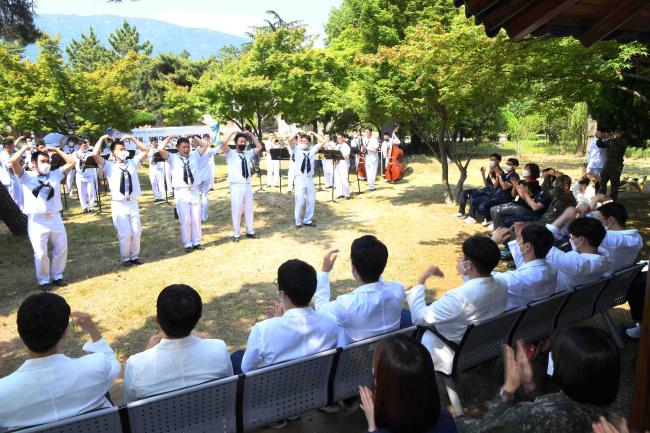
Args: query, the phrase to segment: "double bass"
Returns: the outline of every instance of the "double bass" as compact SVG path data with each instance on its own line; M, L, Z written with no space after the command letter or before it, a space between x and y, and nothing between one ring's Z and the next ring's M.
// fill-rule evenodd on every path
M389 150L388 161L385 172L385 177L387 182L393 182L401 180L403 178L405 170L405 164L402 162L404 157L404 152L399 146L400 142L395 133L398 128L397 126L393 132L391 140L392 140L391 146Z
M367 152L366 148L363 144L363 139L361 135L359 135L358 140L358 148L359 150L357 162L357 171L358 177L365 180L367 176L365 164L366 152Z

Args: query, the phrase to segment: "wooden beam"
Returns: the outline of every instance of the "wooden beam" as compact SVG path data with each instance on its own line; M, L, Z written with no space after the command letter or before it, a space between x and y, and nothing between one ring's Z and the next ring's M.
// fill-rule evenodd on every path
M536 30L571 7L580 0L536 0L533 4L523 10L509 21L505 26L507 32L510 37L515 40L519 40Z
M466 11L471 15L477 15L483 12L487 9L491 7L495 4L500 2L502 0L464 0Z
M512 0L500 4L482 19L487 34L495 31L505 23L526 8L535 2L535 0Z
M641 433L650 430L650 278L647 278L646 283L643 319L640 324L641 330L637 360L631 411L629 418L629 426L631 431Z
M625 0L603 17L596 23L579 36L579 39L587 48L602 40L627 22L635 16L639 14L644 7L648 5L648 0Z

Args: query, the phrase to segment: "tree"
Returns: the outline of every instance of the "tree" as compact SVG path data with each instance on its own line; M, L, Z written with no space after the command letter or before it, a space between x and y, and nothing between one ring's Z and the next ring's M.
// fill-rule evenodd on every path
M33 18L36 2L33 0L12 0L10 1L4 1L0 2L0 39L12 42L17 42L23 45L35 42L41 35L34 23Z
M90 26L88 35L82 33L80 41L73 39L66 49L68 56L68 61L75 69L88 72L96 70L99 66L107 64L114 60L114 56L112 52L101 43L94 32L93 28Z
M146 56L150 56L153 50L152 42L148 41L140 42L140 35L135 26L132 26L124 19L122 27L115 30L109 37L109 43L113 51L119 57L125 57L129 52L133 52L137 54L142 54Z

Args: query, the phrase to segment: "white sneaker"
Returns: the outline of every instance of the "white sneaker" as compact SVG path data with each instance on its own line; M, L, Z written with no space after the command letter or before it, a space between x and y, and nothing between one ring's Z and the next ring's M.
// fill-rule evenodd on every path
M467 224L476 224L477 222L474 217L469 216L463 221Z
M457 212L452 215L452 217L460 218L464 218L466 215L463 213Z
M640 339L640 333L641 329L639 323L637 323L635 327L628 328L625 332L630 338L639 339Z
M487 228L490 230L494 230L494 225L491 221L486 227Z
M487 220L483 220L481 224L482 226L487 227L490 223L491 222Z

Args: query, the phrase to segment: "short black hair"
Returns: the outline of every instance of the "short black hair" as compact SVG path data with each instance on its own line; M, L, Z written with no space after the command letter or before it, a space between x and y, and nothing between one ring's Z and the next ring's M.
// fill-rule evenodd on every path
M569 233L575 237L584 236L590 246L597 248L599 247L606 235L606 230L601 222L595 218L585 217L575 219L569 224L568 229Z
M308 134L300 133L300 135L299 135L302 140L303 138L307 140L311 143L312 141L312 139L310 135Z
M110 151L113 152L116 146L120 145L125 146L125 145L123 141L119 139L112 141L110 145Z
M578 180L578 184L586 186L588 186L591 181L590 179L586 177L583 177Z
M169 336L173 338L182 338L188 336L197 324L202 314L202 301L200 295L190 286L183 284L176 284L165 287L160 293L157 299L157 313L158 321L162 330Z
M496 153L492 153L489 157L489 158L493 158L497 160L499 163L502 159L502 156L500 154Z
M50 157L49 153L42 151L36 151L31 154L31 159L32 163L38 162L37 161L39 156L42 155L46 156L46 157L50 158Z
M515 158L510 158L506 161L509 162L511 165L519 167L519 160Z
M373 132L374 131L373 127L367 127L366 126L365 131L369 131Z
M149 138L150 142L154 142L152 141L158 142L158 137L154 136Z
M235 136L234 138L234 142L237 143L238 139L241 137L245 138L247 141L248 143L248 136L242 132L238 132Z
M3 148L8 147L14 146L13 145L14 141L11 139L7 138L3 140L2 144Z
M611 338L603 330L587 327L569 327L560 329L554 333L551 342L551 350L554 363L553 379L560 388L569 398L580 403L601 406L607 406L615 400L618 392L621 367L619 353Z
M189 138L185 137L179 137L176 142L176 146L180 145L182 143L190 143Z
M386 246L374 236L370 235L366 235L354 240L351 246L351 262L360 278L367 283L377 282L382 274L386 266L388 258L388 250Z
M525 227L524 227L521 233L522 239L524 243L531 243L536 257L538 259L544 259L554 244L554 236L544 225L538 224L531 224Z
M277 275L278 290L281 290L288 296L292 303L298 307L304 307L308 306L316 290L317 284L317 277L316 270L311 265L301 260L293 259L285 262L278 268Z
M475 235L470 237L463 242L462 249L463 254L467 260L471 261L477 270L481 275L489 275L497 265L500 259L500 253L499 248L496 243L486 236Z
M56 346L63 336L69 324L71 308L62 296L46 292L34 294L26 298L19 307L17 314L17 324L18 332L23 342L32 352L43 353L48 351Z
M535 178L536 179L540 177L540 169L538 165L534 163L527 163L525 167L528 171L529 173L529 177Z
M46 146L46 144L44 140L42 139L36 139L35 145L36 147L41 146Z
M618 224L624 227L628 218L628 213L624 205L617 202L611 202L603 205L595 210L599 212L606 218L612 217L616 220Z

